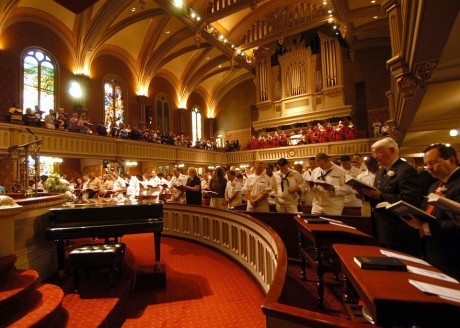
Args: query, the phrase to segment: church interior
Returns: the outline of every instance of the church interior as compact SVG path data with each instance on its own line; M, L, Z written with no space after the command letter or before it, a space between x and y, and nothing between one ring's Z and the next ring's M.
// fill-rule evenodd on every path
M3 0L0 4L0 162L0 183L8 192L19 188L33 175L58 173L72 179L91 172L99 175L114 169L137 176L152 170L166 174L174 168L196 167L200 175L218 166L233 167L242 172L256 160L274 164L281 158L305 165L308 158L321 152L336 157L357 154L369 157L373 142L388 135L399 143L401 157L414 167L423 166L423 150L432 143L446 143L460 150L460 44L460 2L456 0L81 0ZM278 303L282 287L271 288L273 281L285 284L276 267L287 269L287 261L296 245L279 246L280 238L257 233L258 250L273 261L262 269L256 264L244 264L244 251L238 255L203 235L201 239L189 231L197 228L186 225L187 211L184 206L165 206L165 235L188 239L214 248L237 261L258 283L266 296L264 310L266 327L283 327L286 323L302 326L347 327L355 325L345 319L287 309ZM39 258L54 252L42 239L28 245L29 240L37 239L37 211L42 211L32 202L26 202L25 208L32 206L24 220L5 220L19 212L0 213L0 227L16 236L6 240L0 257L16 252L18 267L37 269L43 277L51 274ZM237 217L226 218L211 210L212 219L225 226ZM62 114L62 121L55 120L50 128L45 118L51 111ZM206 212L194 208L197 221L207 222ZM85 126L71 126L71 116L84 118ZM251 224L238 223L238 229L252 231ZM28 163L29 154L36 164L24 169L23 159ZM55 199L45 206L55 206L63 200ZM267 225L271 218L261 218ZM32 122L24 120L29 113Z

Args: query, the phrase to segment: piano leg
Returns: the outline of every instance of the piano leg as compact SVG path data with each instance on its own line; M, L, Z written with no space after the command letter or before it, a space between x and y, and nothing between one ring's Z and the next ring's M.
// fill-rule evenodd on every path
M154 238L155 256L155 262L160 262L160 254L161 236L161 231L155 231L154 234Z
M64 240L62 239L58 239L56 240L55 240L57 252L58 270L58 276L61 277L65 277L65 257L64 244Z

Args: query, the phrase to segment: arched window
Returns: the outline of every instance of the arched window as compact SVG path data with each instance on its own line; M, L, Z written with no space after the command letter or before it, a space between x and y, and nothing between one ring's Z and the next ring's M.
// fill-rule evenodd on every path
M169 134L170 116L169 101L166 97L166 96L162 94L158 94L156 97L156 119L157 119L155 128L164 134L164 135Z
M195 106L192 110L191 112L192 118L192 141L195 146L196 142L196 141L201 139L202 137L202 120L201 113L199 108Z
M23 109L30 107L39 106L42 110L55 109L55 64L48 54L41 50L37 49L33 49L25 52L23 59L23 90L22 94L23 98Z
M104 84L104 99L105 121L106 126L109 132L115 122L118 126L120 123L124 125L125 119L125 111L123 99L124 99L124 89L119 79L113 77L109 77Z

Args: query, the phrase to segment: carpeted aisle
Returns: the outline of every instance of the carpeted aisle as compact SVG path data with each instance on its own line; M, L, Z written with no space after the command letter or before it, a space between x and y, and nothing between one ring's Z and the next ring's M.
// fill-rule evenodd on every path
M165 288L157 288L143 284L132 292L124 309L120 314L117 326L122 327L254 327L265 327L265 319L261 309L264 298L264 294L247 272L230 259L219 253L197 244L178 239L162 237L161 254L162 260L166 265L167 282ZM122 242L127 243L127 253L125 258L128 266L135 269L139 266L153 264L153 236L149 234L123 236Z

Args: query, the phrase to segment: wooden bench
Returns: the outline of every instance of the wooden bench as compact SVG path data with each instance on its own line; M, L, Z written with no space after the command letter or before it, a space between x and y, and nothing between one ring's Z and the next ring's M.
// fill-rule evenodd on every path
M87 279L89 279L89 269L94 268L109 268L110 272L110 287L112 290L114 286L113 271L117 270L121 278L121 270L123 259L126 249L126 245L123 243L116 243L114 244L101 244L85 245L71 251L69 255L73 267L74 275L74 284L75 290L79 290L79 270L81 269L86 270Z

